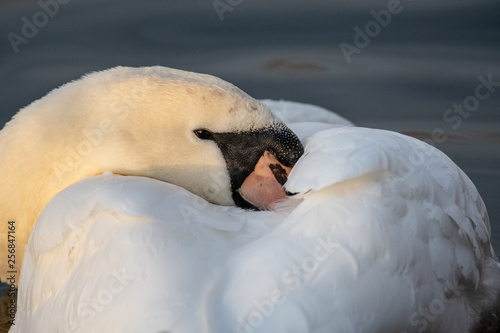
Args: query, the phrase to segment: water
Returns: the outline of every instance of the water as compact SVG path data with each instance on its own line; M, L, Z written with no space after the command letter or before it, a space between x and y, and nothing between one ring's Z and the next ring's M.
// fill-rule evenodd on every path
M35 1L0 1L0 124L4 123L23 106L44 95L52 89L87 72L122 65L134 66L160 65L212 74L232 82L256 98L289 99L328 107L360 125L405 132L420 138L432 138L432 131L442 129L449 137L437 146L448 154L473 180L487 205L491 220L494 246L500 254L500 88L495 86L493 91L480 90L481 96L488 95L476 105L468 106L475 111L447 114L454 104L473 103L480 77L500 80L500 3L489 1L401 1L385 26L369 24L375 20L370 11L387 10L389 1L274 1L271 5L263 1L232 1L235 6L222 14L222 22L211 1L103 0L58 0L67 4L49 7L45 10ZM365 31L367 24L371 35L369 44L358 48L359 53L353 53L349 64L339 47L342 42L354 45L355 28ZM10 32L26 39L14 48L8 37ZM36 29L21 31L27 22L40 25Z

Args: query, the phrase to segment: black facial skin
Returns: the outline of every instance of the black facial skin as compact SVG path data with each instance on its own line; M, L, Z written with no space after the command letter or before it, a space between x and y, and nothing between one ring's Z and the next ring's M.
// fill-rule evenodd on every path
M279 184L283 186L286 182L287 181L287 177L286 170L279 164L270 164L269 167Z
M238 191L247 177L251 174L260 158L266 150L273 154L280 163L288 167L293 167L305 151L300 141L294 133L287 127L283 124L277 123L269 127L259 130L243 132L214 133L204 129L198 129L193 132L201 139L214 141L217 144L223 155L229 172L231 184L232 197L236 205L242 208L258 210L257 208L245 200ZM287 178L284 169L276 164L270 167L278 182L282 185L285 183Z

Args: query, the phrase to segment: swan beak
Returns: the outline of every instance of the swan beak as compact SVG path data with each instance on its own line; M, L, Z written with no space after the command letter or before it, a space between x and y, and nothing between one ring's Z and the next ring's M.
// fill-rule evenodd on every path
M267 210L272 209L273 205L286 198L286 194L283 186L287 180L291 167L288 167L280 163L269 151L265 151L257 163L252 173L247 177L238 191L242 198L250 204L261 210Z
M258 130L246 132L214 133L214 139L217 143L225 159L231 182L232 197L235 204L242 208L248 209L263 210L271 209L274 204L286 197L286 192L283 187L292 168L303 153L304 149L298 137L287 127L281 123L276 123L269 127Z

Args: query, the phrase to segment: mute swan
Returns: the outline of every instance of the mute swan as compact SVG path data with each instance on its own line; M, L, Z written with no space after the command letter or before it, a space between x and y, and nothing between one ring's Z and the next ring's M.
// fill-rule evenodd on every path
M273 332L479 332L486 321L495 320L500 286L500 266L489 241L490 229L485 207L473 184L452 161L436 149L417 140L392 132L354 127L342 120L331 120L294 111L290 115L295 123L287 124L305 144L305 153L296 161L302 152L294 138L291 162L284 163L275 151L268 148L259 150L258 161L269 151L267 158L288 172L285 191L296 194L277 203L274 211L243 210L233 206L220 206L216 200L193 187L143 177L117 175L109 172L77 182L61 191L46 206L34 227L28 244L19 287L18 317L10 332ZM282 117L286 119L286 108L300 110L300 105L281 101ZM223 167L227 202L231 199L230 178ZM277 121L268 113L261 128ZM123 135L122 139L133 143L133 138ZM192 103L185 99L177 105Z
M227 82L211 76L160 67L140 68L118 68L92 74L57 89L19 112L0 133L0 216L2 221L13 221L15 225L16 256L15 269L21 269L24 248L33 225L45 205L62 189L86 176L100 174L108 170L118 174L150 177L178 185L216 204L265 208L286 195L273 174L285 173L302 154L303 148L296 136L264 106ZM1 260L0 277L4 282L9 275L8 262ZM0 235L2 242L8 239L8 228L1 228ZM7 258L9 248L1 243L0 256ZM267 167L269 163L275 166L272 171ZM269 185L258 188L261 183Z

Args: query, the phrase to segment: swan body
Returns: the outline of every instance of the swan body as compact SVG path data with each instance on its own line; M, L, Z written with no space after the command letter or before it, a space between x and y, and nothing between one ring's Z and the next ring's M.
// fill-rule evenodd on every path
M108 172L76 182L58 193L45 207L31 233L22 269L16 321L10 332L197 332L312 332L474 332L485 318L497 310L500 285L500 266L489 241L490 229L486 208L472 182L451 160L438 150L413 138L387 131L355 127L336 118L324 119L309 108L300 115L300 104L278 102L288 104L293 120L287 124L305 144L304 152L289 174L284 189L295 194L277 205L273 211L254 211L212 203L178 185L150 177L124 176ZM281 108L281 117L286 118L288 108Z
M108 174L84 180L61 192L47 207L33 230L22 275L17 323L11 332L23 332L42 327L44 331L102 332L112 330L122 332L312 332L469 332L477 325L484 311L494 307L497 300L500 268L489 243L489 230L485 208L470 180L442 153L414 139L386 131L341 127L319 132L307 139L306 153L293 169L286 188L299 193L301 203L290 213L245 211L238 208L213 205L177 186L149 179ZM397 168L400 158L409 158L414 151L426 152L424 166L400 174ZM133 314L126 320L120 319L123 312Z

